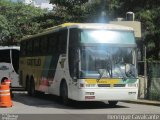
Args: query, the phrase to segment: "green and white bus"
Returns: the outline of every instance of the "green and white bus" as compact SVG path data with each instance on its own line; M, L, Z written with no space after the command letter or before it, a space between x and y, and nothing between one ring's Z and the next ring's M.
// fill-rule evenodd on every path
M110 24L86 23L66 23L61 25L51 28L42 33L31 36L26 37L21 41L20 45L21 49L20 54L20 81L21 85L27 89L30 96L34 95L37 91L54 95L61 96L64 103L67 104L70 99L80 101L108 101L112 105L116 105L119 100L130 100L137 99L138 93L138 82L139 82L137 74L136 57L136 45L134 33L133 28Z

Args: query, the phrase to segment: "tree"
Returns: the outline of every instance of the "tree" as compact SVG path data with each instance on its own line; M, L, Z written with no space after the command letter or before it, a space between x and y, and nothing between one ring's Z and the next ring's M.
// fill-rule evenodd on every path
M123 0L117 0L121 6L113 10L117 13L116 17L121 16L125 16L125 13L129 11L135 12L136 20L141 21L143 33L143 43L146 45L147 49L147 58L150 59L159 60L160 58L160 29L159 31L160 26L159 22L160 18L158 11L160 10L160 1L158 0Z
M6 16L0 15L0 41L1 39L0 43L4 43L3 42L9 34L8 28L9 26L8 27L8 22L6 18L4 17Z
M125 17L126 12L130 11L135 12L136 20L141 21L142 25L143 35L144 44L147 46L148 58L156 59L156 60L160 59L160 41L159 43L160 37L160 29L159 31L160 26L159 21L160 19L158 11L160 10L160 1L158 0L101 0L91 0L89 3L88 0L50 0L51 3L56 4L56 6L53 11L47 12L38 8L28 5L24 5L20 3L16 4L17 3L12 3L6 0L1 0L0 3L0 39L1 43L6 44L15 44L14 41L20 40L23 36L28 35L34 34L40 32L49 27L51 27L62 23L69 22L107 22L112 20L118 17Z
M85 21L86 9L85 11L86 7L85 7L88 0L50 0L51 3L56 4L56 6L54 10L55 12L55 16L61 16L61 20L60 18L61 23L68 22L79 22L79 21L83 22Z
M21 3L13 3L6 0L1 0L0 3L0 23L0 33L1 31L0 38L1 44L6 45L18 44L17 43L17 41L21 38L26 35L34 34L40 31L41 31L40 26L40 25L37 21L33 21L34 18L38 16L41 16L46 12L38 8L33 7L29 5L25 5Z
M92 0L89 2L88 2L89 0L50 0L51 3L56 4L56 6L54 10L55 11L55 15L60 16L61 16L62 23L65 22L100 22L105 22L105 23L113 19L116 13L115 14L114 9L120 7L121 4L118 3L121 3L116 0Z

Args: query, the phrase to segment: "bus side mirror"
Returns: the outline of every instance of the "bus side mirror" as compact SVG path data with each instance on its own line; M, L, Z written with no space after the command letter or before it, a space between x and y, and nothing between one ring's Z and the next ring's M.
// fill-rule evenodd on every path
M125 67L125 73L129 73L131 70L131 65L130 64L126 64Z
M125 71L126 75L133 76L133 77L137 77L138 76L137 71L134 65L132 64L126 64L125 67Z
M74 83L75 82L77 81L77 77L75 75L73 78Z

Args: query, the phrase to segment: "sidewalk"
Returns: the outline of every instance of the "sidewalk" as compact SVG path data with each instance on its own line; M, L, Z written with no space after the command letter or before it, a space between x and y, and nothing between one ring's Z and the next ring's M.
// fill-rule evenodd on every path
M160 106L160 101L147 100L141 99L136 100L124 101L123 102L131 103L142 104L151 105Z

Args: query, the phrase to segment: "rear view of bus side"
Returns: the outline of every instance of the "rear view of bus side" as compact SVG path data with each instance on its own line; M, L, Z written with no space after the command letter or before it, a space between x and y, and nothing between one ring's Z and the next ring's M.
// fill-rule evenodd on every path
M12 87L16 88L18 87L22 87L19 84L19 73L18 75L19 69L19 55L20 47L18 46L0 46L0 81L1 83L5 81L3 80L10 79L11 81Z
M116 105L119 100L128 100L137 99L138 91L138 82L136 60L136 44L135 39L134 32L132 28L109 24L75 23L66 23L55 27L51 28L42 33L31 36L24 38L21 42L20 65L20 82L23 87L25 87L29 94L30 95L34 95L38 91L45 93L53 94L61 97L64 103L67 104L69 101L69 99L80 101L109 101L109 104Z

